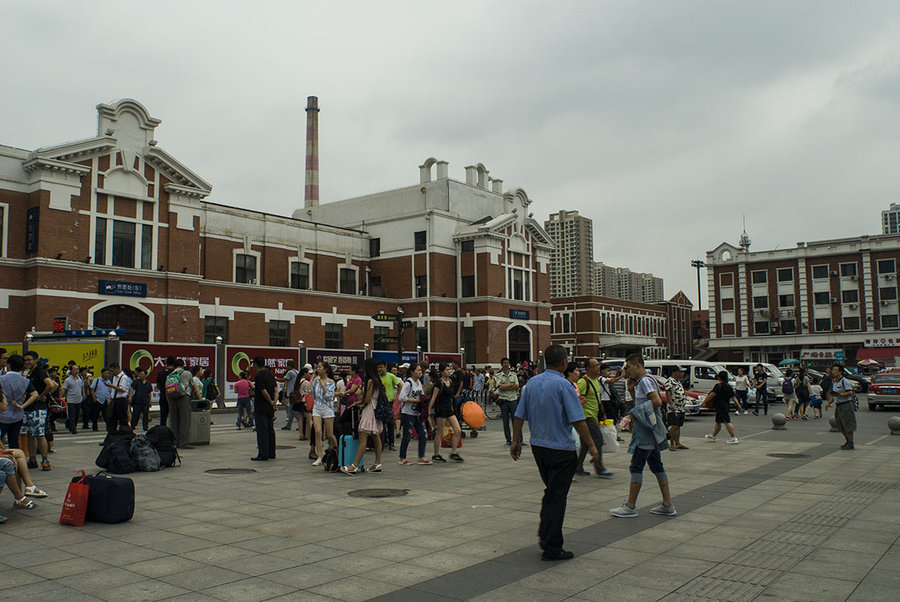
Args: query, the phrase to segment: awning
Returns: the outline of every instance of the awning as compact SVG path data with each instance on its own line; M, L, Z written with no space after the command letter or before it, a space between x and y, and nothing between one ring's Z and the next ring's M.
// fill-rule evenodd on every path
M860 348L857 350L856 359L857 362L867 359L880 360L893 360L895 356L900 356L900 347L868 347L866 348Z

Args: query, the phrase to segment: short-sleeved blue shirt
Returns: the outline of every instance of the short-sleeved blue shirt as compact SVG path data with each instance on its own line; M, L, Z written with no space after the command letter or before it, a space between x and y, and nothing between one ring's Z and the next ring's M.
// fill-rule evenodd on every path
M572 432L572 423L584 420L585 416L578 398L577 390L559 371L548 370L530 379L524 388L516 411L515 416L529 423L531 445L560 450L576 450Z

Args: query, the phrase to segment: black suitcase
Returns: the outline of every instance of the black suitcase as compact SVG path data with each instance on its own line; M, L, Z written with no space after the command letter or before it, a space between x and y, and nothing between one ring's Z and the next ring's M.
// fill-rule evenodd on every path
M90 487L86 517L87 521L107 523L117 523L130 520L134 515L135 493L133 480L125 477L117 477L101 473L96 475L87 475L85 481ZM73 481L77 480L81 477L75 477Z

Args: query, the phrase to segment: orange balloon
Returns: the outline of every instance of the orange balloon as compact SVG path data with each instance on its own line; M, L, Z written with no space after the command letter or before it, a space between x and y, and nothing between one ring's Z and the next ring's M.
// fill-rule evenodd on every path
M463 419L469 427L476 429L480 428L484 425L485 419L485 415L481 407L475 401L468 401L462 405L461 411Z

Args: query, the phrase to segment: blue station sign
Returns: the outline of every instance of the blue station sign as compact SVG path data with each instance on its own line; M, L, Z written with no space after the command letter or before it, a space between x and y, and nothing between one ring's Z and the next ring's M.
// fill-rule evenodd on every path
M519 320L530 320L530 311L521 309L509 309L509 315L510 319Z
M98 294L135 297L147 297L147 285L143 283L104 280L98 280Z

